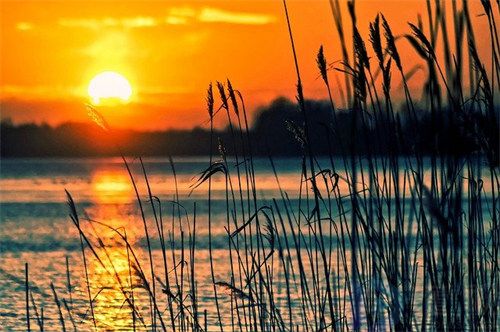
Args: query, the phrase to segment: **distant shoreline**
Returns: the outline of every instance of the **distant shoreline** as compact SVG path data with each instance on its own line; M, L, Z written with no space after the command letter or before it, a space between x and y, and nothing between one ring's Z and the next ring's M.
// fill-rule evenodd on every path
M214 130L212 134L209 128L196 127L190 130L140 131L129 129L117 129L107 133L93 123L67 123L54 127L48 125L26 124L14 124L8 120L2 120L0 128L0 154L3 158L115 157L122 155L152 157L216 155L220 154L219 147L222 142L225 155L234 155L234 151L251 151L253 156L299 156L303 155L301 131L303 127L302 116L297 110L297 105L289 100L281 97L259 110L248 132L241 132L236 122L224 129ZM410 121L410 116L403 111L399 113L399 133L395 134L388 130L391 122L380 115L375 125L355 123L355 111L336 110L334 121L329 104L324 101L308 100L306 109L312 119L309 125L310 145L315 156L330 155L362 155L375 156L398 155L405 156L417 153L421 155L469 155L481 152L480 144L468 122L449 124L445 118L434 123L428 111L418 110L419 121L416 125ZM498 147L498 133L490 133L495 136L489 140ZM478 124L487 120L478 118Z

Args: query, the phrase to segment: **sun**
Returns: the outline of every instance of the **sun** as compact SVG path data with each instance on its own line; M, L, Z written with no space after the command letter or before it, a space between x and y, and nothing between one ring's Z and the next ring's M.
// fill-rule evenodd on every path
M94 104L99 104L104 101L108 100L119 100L122 102L128 102L132 94L132 89L128 80L121 74L111 71L106 71L96 75L90 82L88 88L88 93Z

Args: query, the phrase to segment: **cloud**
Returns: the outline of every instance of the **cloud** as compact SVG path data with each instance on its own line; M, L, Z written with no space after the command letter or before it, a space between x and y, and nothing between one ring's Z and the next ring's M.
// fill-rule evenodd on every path
M86 18L81 19L65 18L60 19L58 22L59 25L65 27L80 28L84 28L97 30L108 27L136 28L153 27L157 26L159 23L157 19L153 17L142 16L133 17L117 18L108 17L100 19Z
M164 25L185 25L192 22L209 23L221 23L243 25L263 25L272 23L276 21L275 17L271 15L256 13L231 11L210 7L205 7L197 9L190 7L172 7L164 17L141 16L116 18L111 17L99 18L63 18L58 21L58 24L63 27L76 28L82 28L95 30L99 30L105 28L149 28ZM17 29L24 30L32 28L30 24L26 22L20 22Z
M183 25L188 23L188 19L186 17L176 16L167 16L164 21L166 24L171 25Z
M157 26L158 24L157 20L155 18L149 17L144 17L140 16L142 17L126 18L122 20L122 24L126 27L136 27L134 28L143 27L150 27Z
M231 11L210 7L206 7L196 10L190 7L172 7L169 12L165 22L172 24L186 24L191 20L204 23L220 23L244 25L263 25L272 23L276 21L275 16L257 13L241 12Z
M232 24L255 25L263 25L267 24L272 23L276 20L274 16L261 14L240 12L235 12L223 10L215 8L203 8L198 16L198 20L202 22L208 22L227 23Z
M19 22L16 24L16 28L19 30L23 31L27 31L33 29L33 24L29 22Z

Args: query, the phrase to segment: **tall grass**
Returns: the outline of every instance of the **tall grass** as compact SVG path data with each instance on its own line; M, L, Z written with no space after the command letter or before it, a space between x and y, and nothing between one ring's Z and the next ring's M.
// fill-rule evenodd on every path
M150 187L146 168L139 158L147 188L147 201L153 214L157 238L147 227L146 210L127 159L123 159L135 192L147 241L148 260L142 260L123 229L115 229L102 222L81 219L72 196L68 193L70 216L79 233L86 281L89 315L82 320L95 329L102 328L96 320L93 303L100 292L91 287L87 260L92 258L110 275L130 312L134 324L129 329L176 330L290 331L405 330L491 331L500 329L498 306L500 301L499 240L499 151L497 94L500 86L499 44L494 15L499 6L483 0L484 14L490 27L491 54L489 59L480 59L467 2L451 4L452 27L448 26L445 1L427 1L427 23L409 24L407 35L395 36L388 21L381 13L369 25L369 37L364 39L359 32L354 2L347 2L349 17L343 17L339 0L330 0L333 19L340 40L342 62L335 72L344 76L344 87L331 84L331 71L323 47L319 49L317 63L331 106L331 122L324 125L329 145L342 147L342 156L327 155L328 165L320 161L310 140L310 129L315 116L307 109L293 37L293 19L283 1L297 77L297 105L304 121L287 124L303 150L298 199L293 201L281 186L279 173L270 154L269 159L280 195L267 202L259 197L247 113L242 95L229 82L216 84L220 99L219 108L210 84L207 95L207 108L212 135L209 151L209 164L192 186L193 191L207 183L208 230L211 294L199 294L197 282L197 211L190 217L179 196L174 162L171 162L175 193L172 202L161 202ZM212 180L222 176L225 186L225 231L227 235L227 279L217 279L213 247ZM381 141L374 142L388 147L384 155L376 155L370 147L361 155L355 141L347 147L333 129L336 119L335 93L344 94L345 103L352 114L352 136L369 142L368 132L376 127ZM88 237L84 224L110 228L118 237L127 255L128 271L125 278L118 272L101 237ZM434 145L425 149L417 146L408 154L401 149L406 138L403 126L415 129L411 134L418 136L422 115L417 112L417 104L430 110ZM407 83L414 68L407 69L398 49L406 41L426 65L422 97L417 99ZM464 138L474 147L472 154L441 154L442 138ZM231 142L218 141L213 128L215 116L225 116L231 132ZM151 244L159 241L162 262L156 265ZM26 306L28 331L30 327L28 271L26 267ZM66 328L57 290L51 287L59 311L61 328ZM393 83L401 83L403 102L395 103ZM230 318L223 314L223 296L229 296ZM69 318L74 308L68 271ZM107 128L101 117L93 113L98 123ZM352 45L348 45L347 31L352 31ZM171 217L167 220L165 204L170 206ZM149 300L139 305L141 295Z

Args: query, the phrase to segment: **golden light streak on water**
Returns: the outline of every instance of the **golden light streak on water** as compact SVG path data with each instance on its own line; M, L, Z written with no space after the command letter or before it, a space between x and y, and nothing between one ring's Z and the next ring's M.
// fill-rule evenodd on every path
M125 172L126 171L106 170L100 170L92 175L92 189L94 196L98 203L128 203L132 201L134 197L133 188L129 178Z

